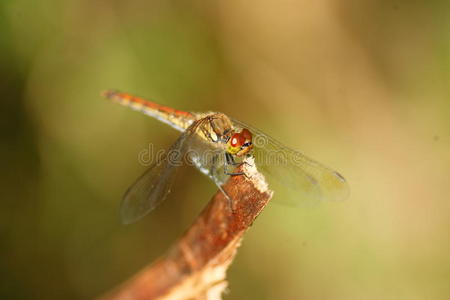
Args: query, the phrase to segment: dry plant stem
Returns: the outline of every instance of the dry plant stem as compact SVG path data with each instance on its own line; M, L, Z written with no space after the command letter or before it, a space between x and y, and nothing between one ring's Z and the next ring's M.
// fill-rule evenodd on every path
M151 265L145 268L128 281L114 291L102 298L104 300L183 299L220 299L223 292L227 286L226 277L226 271L233 259L241 242L243 235L268 202L272 196L272 192L268 189L263 177L256 170L253 166L254 162L248 158L250 165L243 165L238 169L243 169L248 176L232 176L223 187L232 200L233 210L230 210L227 199L222 192L218 191L193 224L176 244L160 259Z

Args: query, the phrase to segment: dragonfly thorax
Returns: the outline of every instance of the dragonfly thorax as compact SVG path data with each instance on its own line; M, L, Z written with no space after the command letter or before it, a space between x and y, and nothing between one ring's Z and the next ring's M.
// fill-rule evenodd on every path
M221 113L209 113L211 114L201 116L201 117L194 126L193 130L195 130L198 136L210 142L218 144L223 144L227 142L230 137L230 134L233 130L233 126L231 120L225 115Z

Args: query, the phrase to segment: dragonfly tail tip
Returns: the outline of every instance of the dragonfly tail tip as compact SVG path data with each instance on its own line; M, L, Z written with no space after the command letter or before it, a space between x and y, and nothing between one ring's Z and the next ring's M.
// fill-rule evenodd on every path
M112 89L106 89L108 90L104 90L101 92L101 96L104 98L108 99L112 99L117 93L117 91Z

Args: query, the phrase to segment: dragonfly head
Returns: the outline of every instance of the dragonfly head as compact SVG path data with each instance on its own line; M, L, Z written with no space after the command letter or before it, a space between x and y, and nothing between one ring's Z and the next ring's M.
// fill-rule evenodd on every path
M227 143L227 152L233 155L240 156L242 156L248 153L253 147L252 140L252 136L251 132L247 129L243 128L241 132L237 132L233 133Z

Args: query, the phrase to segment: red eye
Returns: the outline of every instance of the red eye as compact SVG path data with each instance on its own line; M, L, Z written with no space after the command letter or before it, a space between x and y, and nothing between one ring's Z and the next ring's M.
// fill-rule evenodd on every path
M230 143L232 147L238 147L242 146L245 142L245 137L239 133L235 133L231 138Z
M250 131L248 129L244 128L241 132L240 134L242 135L245 140L250 141L252 140L252 135Z

